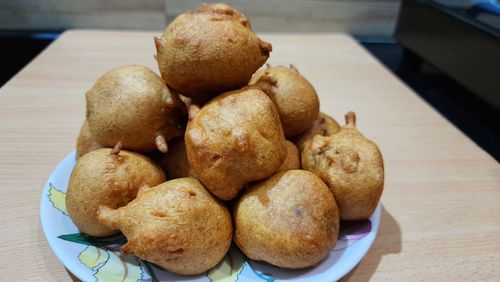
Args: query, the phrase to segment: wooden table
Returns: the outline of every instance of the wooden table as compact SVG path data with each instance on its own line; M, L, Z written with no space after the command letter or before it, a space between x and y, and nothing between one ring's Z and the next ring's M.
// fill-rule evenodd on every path
M350 281L380 280L409 281L421 280L440 281L471 281L500 279L500 165L424 102L348 36L340 34L302 35L265 34L261 36L273 44L270 64L294 64L314 85L320 96L322 110L342 122L343 114L350 110L357 111L359 129L380 146L386 165L386 184L382 198L383 208L379 234L371 249L359 265L346 279ZM42 188L48 176L58 163L75 145L75 140L84 116L84 94L101 74L114 67L126 64L141 64L157 70L154 58L153 32L121 32L86 30L73 30L65 33L0 90L0 180L3 186L0 190L0 251L0 280L29 281L68 281L70 278L49 247L40 228L39 205Z

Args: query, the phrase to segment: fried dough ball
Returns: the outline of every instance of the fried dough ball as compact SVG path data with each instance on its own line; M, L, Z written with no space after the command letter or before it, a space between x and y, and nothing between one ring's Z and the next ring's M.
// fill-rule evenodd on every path
M305 142L315 136L315 135L328 136L332 135L340 131L340 126L333 118L328 115L324 113L320 112L318 117L313 123L306 131L294 138L294 142L301 152L303 150L303 146Z
M70 177L66 198L66 205L69 215L80 231L92 236L106 236L114 234L117 230L108 228L97 221L96 212L99 205L105 205L113 208L117 208L125 205L136 197L138 189L144 186L155 186L165 181L165 177L161 168L145 156L136 153L120 150L118 145L113 149L98 149L82 156L78 161Z
M286 137L292 137L304 131L311 126L318 116L319 112L319 99L313 86L300 74L296 68L292 66L288 67L282 66L271 67L268 65L266 69L259 70L252 78L249 85L255 85L264 91L274 102L279 112L280 118Z
M208 190L222 200L229 200L235 197L240 189L249 182L265 178L273 174L280 166L286 158L286 145L285 140L277 111L271 100L260 90L247 87L239 90L228 92L216 98L202 108L196 113L190 108L190 120L187 127L185 137L185 145L189 162L198 177Z
M154 38L157 51L157 60L162 77L169 86L183 94L197 100L208 100L216 94L240 88L247 84L255 71L266 62L272 49L271 44L263 41L252 31L250 21L239 11L225 4L203 4L198 8L179 15L166 29L160 38Z
M193 99L185 96L181 94L178 94L179 97L184 104L185 104L187 110L190 106L190 105L194 103Z
M290 170L295 169L300 169L300 157L299 152L296 146L291 142L287 140L286 141L286 147L287 151L286 158L279 168L278 168L277 172Z
M359 220L369 218L377 206L383 190L384 180L384 167L381 153L375 143L365 138L355 127L356 117L352 111L345 115L346 124L339 132L328 137L317 135L306 142L301 156L303 168L316 173L329 187L333 193L337 202L341 220Z
M169 271L185 275L192 275L202 273L213 267L222 260L231 245L232 233L232 225L230 215L226 208L209 194L198 180L191 178L181 178L166 182L156 187L150 188L144 188L139 191L137 198L124 207L114 210L104 206L99 207L98 220L112 229L120 229L127 238L128 242L120 248L123 254L132 254L157 264Z
M87 120L85 120L80 130L80 131L79 135L77 139L76 152L76 159L78 159L85 154L89 152L97 149L102 148L102 146L96 142L90 131L90 129Z
M335 246L339 229L339 216L334 197L325 184L317 176L310 172L302 170L291 170L278 173L267 179L256 184L239 199L234 210L235 233L234 240L242 252L251 259L264 261L283 268L303 268L315 265L328 255Z
M180 137L182 138L177 138L169 142L169 150L167 154L163 154L159 159L159 162L166 174L168 179L173 179L186 177L190 177L197 178L196 174L190 165L187 158L186 149L184 141L184 138Z
M183 134L187 114L185 106L176 93L170 91L159 76L144 66L128 65L113 69L100 77L91 90L86 93L87 107L87 118L91 132L97 142L105 147L111 147L119 142L123 143L123 148L143 152L149 152L157 149L165 153L168 149L166 141Z

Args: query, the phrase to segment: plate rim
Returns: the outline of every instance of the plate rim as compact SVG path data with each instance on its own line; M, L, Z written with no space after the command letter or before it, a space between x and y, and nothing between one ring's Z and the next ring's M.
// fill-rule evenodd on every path
M56 256L59 261L64 267L68 271L82 281L87 281L88 279L83 276L81 272L76 273L70 265L67 265L71 263L65 261L62 256L62 253L56 251L56 242L57 236L55 239L47 235L51 233L48 229L48 224L47 222L48 218L44 217L45 211L44 211L47 207L47 203L46 201L51 202L46 199L49 187L52 182L50 181L54 178L62 164L72 159L76 161L76 150L74 149L64 157L57 165L55 169L53 169L50 175L46 181L44 185L40 199L40 206L39 210L40 214L40 222L45 237L52 251Z
M59 251L55 251L61 247L55 242L58 239L47 235L52 233L49 229L49 225L45 210L50 207L50 200L46 199L48 194L50 185L62 169L62 165L67 162L76 162L76 150L73 149L62 159L52 171L45 183L40 198L40 205L39 209L40 217L40 222L45 237L52 251L66 270L70 272L82 281L86 281L90 278L92 279L96 277L87 277L82 271L75 271L82 267L76 265L76 264L66 260L64 255ZM356 242L356 244L363 244L362 250L355 253L356 257L350 257L348 260L356 262L338 271L336 276L330 277L334 281L339 280L355 268L363 259L371 248L377 236L381 218L382 203L380 200L375 210L370 217L371 229L367 235ZM297 278L291 281L309 281L312 279L318 278L318 274L308 277ZM283 280L285 279L276 279L276 281Z

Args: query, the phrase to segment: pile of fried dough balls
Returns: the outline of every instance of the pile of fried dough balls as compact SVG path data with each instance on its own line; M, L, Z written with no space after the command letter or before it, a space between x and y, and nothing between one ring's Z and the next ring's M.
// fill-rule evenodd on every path
M253 33L249 20L242 13L224 4L209 4L179 15L154 42L157 50L156 58L161 76L146 67L134 65L121 66L104 74L86 94L86 118L77 141L77 162L69 181L66 203L69 214L77 227L90 236L109 236L122 231L128 242L120 248L124 254L131 254L159 265L169 271L185 275L202 273L217 265L224 257L233 241L248 258L267 262L283 268L305 268L319 263L335 246L339 230L339 220L359 220L369 218L378 204L383 189L384 173L382 156L375 143L365 138L356 128L356 116L352 111L345 115L346 124L341 128L334 119L319 111L319 100L314 88L294 66L264 66L273 47Z

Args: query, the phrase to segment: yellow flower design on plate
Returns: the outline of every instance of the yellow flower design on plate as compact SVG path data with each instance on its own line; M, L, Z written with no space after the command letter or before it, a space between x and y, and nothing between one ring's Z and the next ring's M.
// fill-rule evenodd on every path
M140 281L143 279L143 272L137 259L133 257L121 257L119 254L109 250L105 250L94 246L89 245L78 256L79 260L87 267L95 272L94 277L96 278L96 282L113 281L131 282Z
M242 254L238 251L233 248L232 247L230 251L219 264L210 270L207 274L208 278L210 278L212 282L233 282L237 281L239 273L242 271L244 264L244 259Z
M109 253L105 250L89 245L80 253L78 257L80 261L81 262L90 269L94 270L106 262L109 258Z
M50 184L49 195L49 199L52 204L55 208L63 213L63 214L68 215L66 207L65 197L66 199L66 193L59 190L51 183Z

